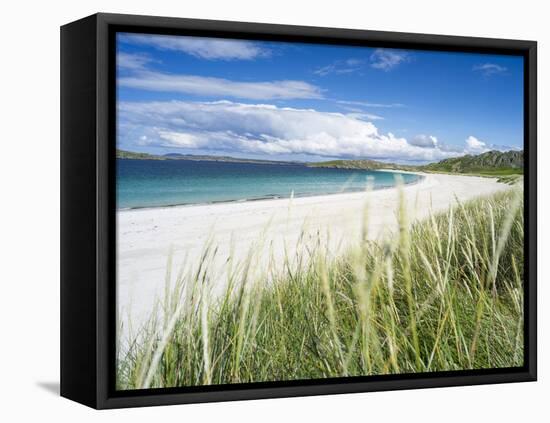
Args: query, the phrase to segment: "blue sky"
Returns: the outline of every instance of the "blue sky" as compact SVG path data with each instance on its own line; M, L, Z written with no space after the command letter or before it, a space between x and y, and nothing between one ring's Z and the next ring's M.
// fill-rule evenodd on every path
M138 34L117 34L117 148L160 154L171 152L190 154L209 154L278 160L321 160L337 158L365 158L404 163L424 163L467 154L478 154L492 149L505 150L523 148L523 61L522 57L356 47Z

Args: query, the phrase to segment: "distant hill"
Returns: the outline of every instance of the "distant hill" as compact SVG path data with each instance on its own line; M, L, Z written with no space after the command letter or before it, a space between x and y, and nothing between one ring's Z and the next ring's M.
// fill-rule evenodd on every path
M188 154L172 153L161 155L154 155L146 153L140 153L117 149L116 154L116 158L121 159L146 160L176 160L199 161L212 161L221 162L244 163L267 164L272 164L287 165L299 163L300 162L284 161L276 161L252 159L230 157L230 156L195 155Z
M116 152L116 158L121 159L136 159L157 160L162 159L162 157L160 156L153 155L146 153L133 152L124 150L121 150L117 149Z
M520 174L523 173L524 159L523 151L509 151L505 152L495 151L490 151L479 155L466 155L461 157L446 159L439 162L421 166L421 168L427 171L439 171L457 173L483 173L495 171Z
M417 166L388 163L368 159L356 160L336 160L312 163L306 163L310 167L372 170L387 169L411 171L458 173L486 175L515 175L522 174L524 164L523 151L509 151L505 152L495 151L491 151L478 155L467 155L455 158L445 159L440 162ZM197 155L174 153L170 153L163 155L155 155L121 150L117 150L116 157L120 159L159 160L213 161L220 162L270 164L287 165L301 163L299 162L262 160L238 158L226 156Z
M265 160L255 159L237 158L229 156L196 155L175 153L169 153L160 157L167 159L176 160L203 161L212 161L223 162L244 163L267 164L280 164L282 165L295 164L299 162Z
M459 173L486 175L510 175L523 173L523 151L510 151L504 152L494 151L490 151L479 155L467 155L455 158L446 159L436 163L415 166L411 165L402 165L391 163L385 163L368 159L362 160L338 160L308 164L308 166L315 167L374 170L381 169L388 169L412 171Z
M307 165L310 167L336 168L343 169L351 169L374 170L382 169L405 170L414 170L417 168L415 166L403 165L399 165L391 163L386 163L373 160L363 159L359 160L335 160L322 162L310 163Z

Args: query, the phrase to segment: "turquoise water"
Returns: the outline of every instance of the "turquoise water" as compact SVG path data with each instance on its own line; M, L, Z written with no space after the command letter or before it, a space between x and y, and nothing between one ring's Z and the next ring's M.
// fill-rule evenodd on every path
M298 164L266 164L176 160L143 160L117 159L117 208L122 209L236 201L248 201L271 198L288 198L293 191L295 197L359 191L366 189L367 178L371 177L374 189L387 188L395 185L395 174L391 172L320 168L312 168ZM406 184L415 182L421 177L411 174L400 174Z

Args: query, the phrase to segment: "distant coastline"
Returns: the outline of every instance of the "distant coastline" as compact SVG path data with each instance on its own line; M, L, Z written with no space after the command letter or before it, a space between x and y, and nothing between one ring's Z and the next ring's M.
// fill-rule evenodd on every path
M397 171L460 174L469 174L479 176L501 177L519 175L523 175L524 159L524 154L523 150L498 151L494 150L475 155L468 154L463 156L446 159L436 162L418 165L411 165L385 162L368 159L343 159L315 162L293 161L283 161L260 159L237 158L230 156L200 155L173 153L158 155L116 149L116 159L153 160L172 160L205 161L236 163L248 163L282 165L302 165L313 168L323 168L369 170L373 171L387 169Z
M489 177L508 184L514 184L522 179L523 167L523 151L491 151L475 156L469 155L424 165L401 165L365 159L317 162L281 161L238 158L227 156L199 155L172 153L162 155L117 150L117 202L117 209L122 210L245 202L286 198L331 195L343 192L359 192L365 189L367 177L376 177L372 187L376 190L394 187L396 182L382 172L401 172L404 184L416 183L423 178L419 174L439 173Z
M288 165L305 164L304 162L294 161L281 161L271 160L255 159L237 158L229 156L199 155L172 153L161 155L155 155L147 153L132 152L130 151L116 149L116 158L119 159L144 160L176 160L199 161L227 162L230 163L248 163L263 164Z

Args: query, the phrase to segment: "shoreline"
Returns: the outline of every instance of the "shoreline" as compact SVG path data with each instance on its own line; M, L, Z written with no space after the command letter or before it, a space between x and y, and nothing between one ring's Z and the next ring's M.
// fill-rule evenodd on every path
M281 200L288 200L292 199L316 197L335 196L343 194L348 194L365 193L367 189L353 190L330 193L310 194L292 194L288 196L269 196L254 198L231 200L216 200L208 202L192 203L184 203L168 205L148 206L141 206L118 208L115 212L126 212L146 210L171 209L176 208L219 205L228 204L239 204L255 202ZM376 171L391 173L403 173L417 175L419 178L411 182L404 183L403 187L413 186L421 183L429 175L421 172L399 171L381 169ZM397 185L387 186L373 187L370 191L378 191L396 189Z
M313 196L187 206L159 207L117 211L117 305L119 317L126 327L129 318L135 327L145 321L164 291L168 256L172 255L173 277L181 270L192 271L199 260L206 244L212 240L216 249L216 256L208 266L213 270L209 283L214 293L222 291L227 281L227 264L229 259L238 264L252 251L259 256L255 266L258 270L269 260L277 269L284 258L293 258L298 248L304 248L305 243L321 237L331 257L336 257L361 238L366 206L368 204L368 239L375 240L397 228L396 212L399 202L398 190L392 188L357 192ZM511 188L493 178L457 175L426 174L418 182L404 185L402 191L410 223L426 218L432 213L444 211L457 203Z

